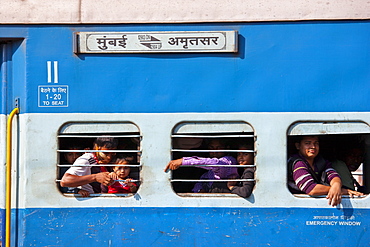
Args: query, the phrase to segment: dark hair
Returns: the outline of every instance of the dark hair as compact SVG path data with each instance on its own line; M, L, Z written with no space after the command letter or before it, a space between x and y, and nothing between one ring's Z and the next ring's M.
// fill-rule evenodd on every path
M117 159L113 162L116 164L123 163L124 162L128 162L130 161L126 158L125 157L121 158L115 158Z
M94 141L94 145L97 145L99 147L104 147L108 149L113 149L117 148L118 144L118 140L112 137L99 137Z
M83 148L81 147L83 146L77 143L72 143L71 145L67 147L67 149L72 150L82 150Z
M253 150L254 149L254 145L251 143L239 143L237 147L238 147L238 149L243 147L249 149Z
M211 142L216 141L220 142L221 145L225 146L226 149L229 145L228 140L224 138L209 138L211 139L206 139L206 142L207 146L210 145Z
M294 137L295 141L293 142L298 143L299 143L306 137L314 137L319 139L320 142L320 137L317 135L298 135L300 136L296 136Z

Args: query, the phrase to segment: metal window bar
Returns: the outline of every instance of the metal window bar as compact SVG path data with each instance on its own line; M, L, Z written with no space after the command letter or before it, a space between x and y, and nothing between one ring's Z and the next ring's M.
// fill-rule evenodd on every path
M64 153L93 153L97 152L110 153L140 153L143 151L139 150L106 150L97 150L93 149L85 150L78 150L72 149L74 150L57 150L57 152Z
M229 192L227 193L195 193L191 192L189 193L177 193L178 196L185 197L203 198L207 197L214 198L242 198L236 194L233 194Z
M178 168L185 167L226 167L224 168L231 167L236 167L240 168L245 167L256 167L255 163L254 165L243 165L235 164L233 165L182 165Z
M97 164L91 165L93 164L85 165L81 165L65 164L57 164L57 167L72 167L70 166L79 167L83 167L87 166L92 167L103 167L101 166L105 167L116 166L135 167L142 167L142 165L141 164L137 165L129 164L115 164L112 163L108 164Z
M97 194L93 193L95 194L90 194L90 196L85 198L96 197L127 197L135 195L136 193L105 193ZM81 197L83 196L79 194L67 193L63 193L64 196L69 197Z
M56 137L61 138L96 138L100 137L105 138L105 137L120 138L137 138L137 137L141 138L141 135L98 135L100 134L92 135L69 135L65 134L67 135L59 135Z
M114 180L112 181L119 182L126 182L126 180ZM129 182L142 182L139 180L132 180ZM54 181L57 182L57 183L61 181L61 179L58 179Z
M170 179L170 182L235 182L233 181L238 182L251 181L255 181L255 179Z
M194 153L198 152L202 153L217 152L225 152L225 153L229 152L236 153L240 152L251 153L256 153L256 151L252 150L214 150L212 149L206 150L186 149L171 149L172 152L194 152Z
M173 138L252 138L257 137L254 135L245 135L237 134L217 135L179 135L175 134L170 136Z

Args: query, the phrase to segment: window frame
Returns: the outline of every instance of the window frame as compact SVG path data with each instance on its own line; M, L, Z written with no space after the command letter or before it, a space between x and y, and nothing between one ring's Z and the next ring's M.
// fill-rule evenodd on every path
M119 154L135 154L136 164L127 164L121 165L112 163L108 164L103 164L91 165L91 167L101 167L124 166L137 169L137 179L133 180L138 184L138 190L142 183L141 175L142 165L141 161L142 149L142 136L140 130L137 125L131 122L69 122L64 124L60 127L57 135L58 143L56 168L57 168L56 174L57 178L55 181L57 185L59 192L66 197L81 197L80 194L64 192L61 189L60 182L63 175L66 170L74 164L62 163L62 158L63 153L85 153L89 152L92 153L97 151L92 150L92 144L97 137L113 137L123 141L129 138L131 139L131 145L136 145L137 149L128 149L106 150L103 152L113 152ZM80 149L81 150L73 149L74 150L62 148L66 143L66 139L78 139L77 143L90 142L90 150ZM133 193L119 193L115 194L109 193L95 193L90 195L89 197L130 197L136 194L137 192ZM66 169L63 173L60 171L64 168Z
M370 126L366 122L362 121L297 121L290 125L287 131L287 155L288 159L293 153L289 153L293 146L294 146L294 142L293 138L299 136L318 136L324 138L328 140L338 138L339 135L342 138L346 138L350 139L355 137L359 138L360 137L364 139L368 136L370 139ZM363 185L370 184L370 174L366 176L364 168L363 170L362 177L363 181ZM306 194L295 194L290 192L293 196L301 198L308 198L312 197ZM365 163L365 159L361 165L361 166L365 167L365 166L369 167L367 173L370 172L370 162ZM286 187L289 191L288 183L289 179L289 173L287 178L287 183ZM364 147L364 154L369 147L370 149L370 145ZM327 197L325 196L312 196L314 197L323 198ZM320 154L322 149L322 145L320 143ZM287 174L289 171L288 163L287 166ZM340 152L337 149L336 152Z
M237 164L233 165L218 165L223 167L235 167L239 168L250 167L256 168L256 157L257 153L256 146L256 137L254 129L249 123L242 121L185 121L177 124L173 129L171 133L171 159L174 159L175 153L184 153L183 157L188 157L185 153L200 153L198 154L208 153L211 151L233 153L236 160L236 154L239 152L250 152L254 153L254 165L241 165ZM198 149L183 149L174 147L176 138L197 138L202 139L202 146L206 140L222 138L253 138L253 150L240 150L231 148L231 149L220 150ZM256 182L256 179L230 179L208 180L200 179L200 177L196 179L180 179L174 178L174 171L171 171L170 181L172 190L179 196L184 197L239 197L235 194L227 193L207 193L185 192L177 192L174 187L174 183L184 183L211 182L222 182L235 181L239 182L248 181L252 181ZM216 167L217 165L199 165L195 166L191 165L183 165L179 168L190 168L206 166ZM203 169L202 169L204 173L208 171ZM200 157L208 157L204 155Z

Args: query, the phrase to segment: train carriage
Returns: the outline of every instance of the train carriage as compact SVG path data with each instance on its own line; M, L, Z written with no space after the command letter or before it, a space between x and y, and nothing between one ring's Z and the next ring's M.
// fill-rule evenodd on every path
M128 244L143 246L265 245L280 246L306 245L315 246L368 246L370 242L369 197L365 196L350 198L344 195L340 205L332 208L325 197L290 193L287 185L288 163L295 137L305 135L320 135L323 154L329 156L332 146L345 145L354 140L362 143L365 151L363 170L359 175L364 186L370 187L370 158L366 151L370 149L369 79L370 41L369 3L362 1L339 3L329 0L324 2L304 1L289 2L214 1L210 3L183 3L138 1L125 5L116 1L67 1L63 3L52 1L48 3L6 0L0 7L1 94L0 141L0 159L4 165L0 167L0 239L3 246L117 246ZM131 171L139 186L137 192L125 194L94 193L87 197L63 190L59 181L68 166L64 154L69 153L68 144L79 143L75 153L89 152L95 137L113 136L120 141L116 154L132 156ZM247 151L254 154L255 184L252 195L245 198L229 193L195 193L190 190L203 172L203 168L183 167L175 171L163 171L170 160L191 155L208 155L204 143L215 138L227 140L231 145L226 152L235 157L238 150L233 144L242 141L253 142L253 148Z

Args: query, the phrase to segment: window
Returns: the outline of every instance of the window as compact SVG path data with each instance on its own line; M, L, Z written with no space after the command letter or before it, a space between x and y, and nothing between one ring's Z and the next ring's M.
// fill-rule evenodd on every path
M129 176L138 187L140 184L140 172L141 168L140 161L141 150L140 145L141 138L138 127L131 123L68 123L60 128L58 139L58 146L57 181L59 190L67 196L76 196L79 189L71 188L61 187L59 183L64 174L78 157L85 153L93 153L93 144L97 137L114 137L118 142L117 150L104 151L104 154L114 153L115 155L109 164L92 165L91 169L91 173L98 173L102 171L112 172L114 167L129 167L130 171ZM92 186L95 193L89 196L100 196L107 192L107 188L96 182L89 184ZM116 162L118 158L123 158L125 162L118 164ZM118 194L121 196L126 196L130 194ZM114 194L106 194L111 196Z
M182 159L182 165L176 170L172 170L171 182L173 190L178 194L182 196L203 196L220 194L223 196L230 193L226 186L228 182L233 181L237 182L246 181L239 178L245 167L255 167L254 161L254 157L256 153L254 147L255 138L253 129L249 124L242 122L184 122L176 125L172 132L172 159ZM247 153L252 153L252 159L250 164L246 165L238 165L236 161L238 152ZM199 159L194 157L201 157L228 160L225 162L220 162L216 164L209 159ZM249 148L237 149L241 144L247 145ZM212 171L217 177L212 177ZM196 163L189 164L196 159Z
M319 140L319 155L331 162L333 167L341 175L343 185L351 189L360 191L365 193L369 193L369 178L370 172L369 168L370 158L365 156L370 147L370 127L366 123L360 122L297 122L290 127L288 131L288 151L288 157L292 157L298 152L296 144L302 140L302 136L318 136ZM288 161L288 187L293 194L298 194L302 193L293 188L295 183L292 177L292 164Z

